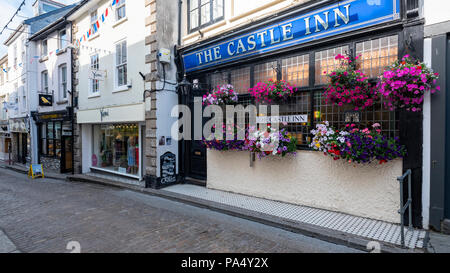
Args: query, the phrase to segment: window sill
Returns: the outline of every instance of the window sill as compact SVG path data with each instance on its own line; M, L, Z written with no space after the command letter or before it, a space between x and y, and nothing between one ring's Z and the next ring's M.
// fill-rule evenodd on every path
M58 52L57 50L56 55L60 55L67 52L67 48L63 48L65 49L58 49Z
M65 100L57 101L56 104L58 105L67 104L68 103L68 99L63 99Z
M127 21L128 19L127 15L126 17L123 18L115 22L112 26L114 28L123 23Z
M88 99L97 98L101 96L100 94L91 94L93 95L89 95L88 98Z
M100 33L98 32L96 33L95 34L90 36L88 40L89 41L91 41L99 37L100 35Z
M129 90L129 87L125 85L123 86L117 87L111 92L115 93L127 91Z
M39 60L40 63L47 61L49 59L48 55L41 57Z

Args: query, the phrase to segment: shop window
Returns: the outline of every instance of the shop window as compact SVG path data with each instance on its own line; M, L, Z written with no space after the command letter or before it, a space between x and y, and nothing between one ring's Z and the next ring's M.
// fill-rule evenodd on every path
M304 54L306 55L302 55L286 58L282 60L282 79L289 83L291 85L298 87L304 87L309 85L309 54Z
M116 4L116 19L117 21L122 19L126 17L126 9L125 0L118 0Z
M195 31L202 27L209 25L223 19L224 15L224 0L188 0L188 12L189 32Z
M326 84L328 81L327 73L335 69L340 64L340 60L335 60L335 56L339 54L346 55L349 53L349 46L342 46L338 47L321 51L315 52L315 84L318 85Z
M258 82L264 82L270 80L270 79L276 81L277 79L277 61L272 61L274 62L271 62L260 64L254 66L254 82L255 86Z
M116 84L118 88L119 87L127 85L127 43L128 42L124 41L117 44L116 45L116 72L117 80Z
M99 58L98 54L93 54L95 55L91 55L90 59L91 73L94 71L98 71L99 69ZM97 95L99 92L99 80L94 79L90 79L90 89L91 95Z
M250 88L250 67L242 67L244 68L239 68L231 71L231 83L239 94L243 94L248 93L248 89Z
M92 160L92 167L101 168L106 170L123 174L138 175L139 169L139 126L136 124L118 124L116 125L95 125L93 130L94 134L94 142Z
M41 155L48 157L52 157L61 158L61 122L48 122L41 125L41 152L40 150Z
M356 44L356 55L361 56L357 63L359 67L365 74L371 78L375 78L381 75L387 66L391 65L398 57L398 35L392 35L394 36L385 37L377 39L370 40L362 42Z

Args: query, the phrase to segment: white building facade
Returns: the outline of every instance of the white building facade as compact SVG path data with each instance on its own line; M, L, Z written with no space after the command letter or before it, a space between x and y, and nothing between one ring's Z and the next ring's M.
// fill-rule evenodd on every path
M81 173L98 172L130 178L139 181L143 181L143 138L145 123L145 105L143 101L144 81L138 72L145 73L145 47L143 34L145 30L144 20L145 16L141 1L120 1L112 7L112 1L83 1L68 18L73 24L73 38L77 45L75 68L75 75L76 81L75 88L78 98L77 120L80 133L79 144L81 148Z
M8 113L8 105L10 92L7 84L8 80L8 56L6 55L0 58L0 160L9 160L9 151L11 143L11 139L9 130Z

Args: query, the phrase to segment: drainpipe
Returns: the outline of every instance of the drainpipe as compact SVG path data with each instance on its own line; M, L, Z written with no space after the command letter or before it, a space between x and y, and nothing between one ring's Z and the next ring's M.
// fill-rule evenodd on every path
M70 48L71 68L71 83L72 87L71 98L71 135L72 133L71 140L71 146L72 152L71 150L72 164L72 175L74 175L75 174L74 169L75 164L74 163L75 156L74 155L74 139L75 135L74 128L74 119L75 115L74 110L74 93L75 93L74 89L73 76L72 78L73 72L73 48ZM70 29L70 41L73 41L72 26L72 22L69 23Z
M179 0L178 5L178 39L177 43L179 47L181 44L181 33L182 17L182 5L183 1L181 0Z

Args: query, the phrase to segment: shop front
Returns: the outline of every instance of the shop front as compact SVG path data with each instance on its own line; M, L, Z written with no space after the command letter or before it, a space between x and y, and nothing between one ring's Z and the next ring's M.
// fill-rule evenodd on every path
M38 130L38 157L39 163L43 165L45 169L63 173L71 172L73 168L73 145L72 122L72 117L69 110L65 110L63 111L59 111L33 114L33 117L36 123Z
M12 158L13 162L21 164L29 164L31 161L30 153L31 149L31 142L29 128L29 118L17 118L15 119L10 119L9 124L10 131L11 135Z
M9 153L11 146L11 135L9 129L9 124L6 122L0 122L0 160L9 160Z
M82 110L78 112L77 121L82 124L82 141L83 173L96 172L114 176L120 176L139 180L143 180L142 169L143 171L142 162L142 138L144 127L144 109L142 104L134 105L111 107L93 110Z
M421 225L421 129L412 123L421 123L422 115L398 110L387 109L382 99L378 98L363 107L327 102L324 90L329 86L329 74L339 68L343 59L347 57L356 64L354 69L366 75L371 84L393 63L407 54L422 59L423 27L420 23L406 25L406 13L403 7L403 1L395 0L368 1L355 0L350 1L332 1L318 5L306 4L266 20L257 21L216 38L212 38L181 49L184 67L191 89L181 102L187 104L221 86L231 84L233 91L238 93L238 103L246 106L255 105L258 110L260 105L279 105L279 112L274 116L266 117L267 123L275 123L287 132L290 140L296 138L296 154L283 156L263 154L262 159L254 158L255 153L244 149L232 151L216 144L203 146L201 141L185 141L182 150L182 170L186 177L196 173L206 178L206 187L280 201L326 209L395 223L399 223L400 186L397 180L407 169L413 169L413 219L416 226ZM350 160L334 160L312 146L315 126L326 123L336 130L351 126L359 129L372 128L387 138L396 139L408 149L408 154L386 162L380 160L358 164ZM254 95L271 80L279 83L283 81L293 89L293 95L276 103L260 100L264 92ZM194 117L192 123L202 119Z

